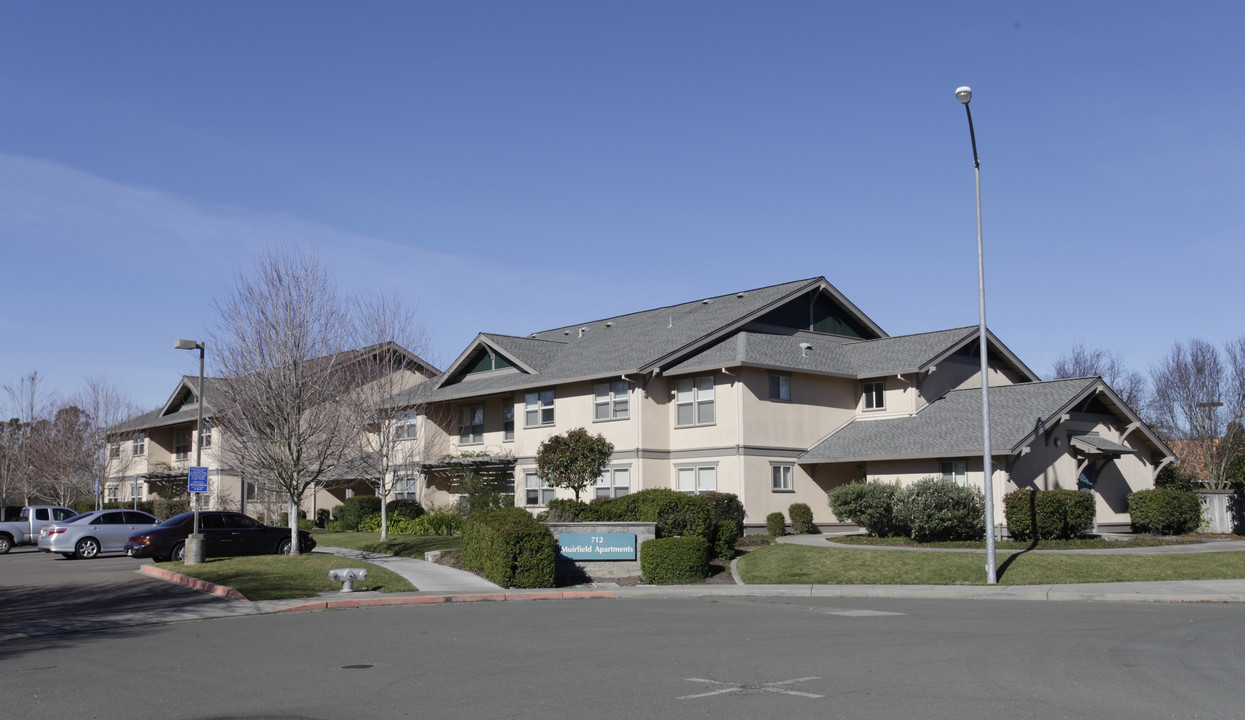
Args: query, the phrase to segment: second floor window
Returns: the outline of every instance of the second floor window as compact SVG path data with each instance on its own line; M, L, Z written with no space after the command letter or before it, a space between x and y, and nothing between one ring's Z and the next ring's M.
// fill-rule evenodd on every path
M191 447L191 431L188 429L175 430L174 443L174 449L175 459L184 460L188 458Z
M863 383L864 407L865 410L880 410L885 409L885 400L884 393L885 385L884 381L871 381Z
M676 426L708 425L715 423L714 382L712 375L693 378L684 378L676 380L675 389Z
M790 390L790 375L781 375L775 374L769 376L769 399L773 400L788 401L791 399Z
M138 457L145 455L146 433L138 433L132 440L132 456Z
M113 441L108 443L108 455L109 459L116 459L120 458L121 450L121 442Z
M483 442L484 415L484 405L472 405L459 407L459 444L474 444Z
M515 412L514 397L508 397L503 399L502 413L503 427L503 441L514 441L515 421L514 423Z
M534 427L554 424L554 390L525 393L525 427Z
M629 418L629 384L625 381L615 381L608 383L598 383L594 385L594 420L597 421Z
M415 439L417 436L417 420L418 416L416 411L410 411L399 414L395 420L396 424L394 436L396 440L404 440Z
M210 422L204 422L200 436L200 448L212 448L212 435L213 427Z

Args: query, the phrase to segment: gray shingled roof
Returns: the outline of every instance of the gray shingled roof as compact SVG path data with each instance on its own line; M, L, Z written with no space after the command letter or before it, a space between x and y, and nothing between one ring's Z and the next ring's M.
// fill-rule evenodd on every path
M432 393L430 400L443 400L538 387L567 381L641 372L668 360L677 360L680 352L694 350L695 344L732 325L759 314L796 293L821 286L824 278L813 278L778 285L542 331L525 338L496 335L482 336L519 361L537 370L537 374L509 373L468 376L440 387Z
M951 391L911 417L870 420L858 418L823 440L799 458L799 462L838 462L938 456L962 456L981 452L982 446L980 388ZM990 388L991 445L997 454L1010 454L1042 423L1048 420L1101 381L1097 378L1081 378L995 387Z
M863 378L918 371L929 361L977 334L976 326L933 332L868 340L858 340L810 332L794 332L787 334L753 331L740 332L670 368L665 374L673 375L739 365L810 372L853 378Z

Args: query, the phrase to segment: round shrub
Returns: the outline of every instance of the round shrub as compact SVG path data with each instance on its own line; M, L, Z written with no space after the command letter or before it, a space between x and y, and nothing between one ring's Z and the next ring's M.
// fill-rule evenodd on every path
M641 544L641 569L644 579L649 583L662 585L699 583L708 577L709 570L708 555L708 544L703 537L672 537L648 540Z
M909 486L900 488L894 498L894 511L896 516L909 530L909 536L919 542L966 540L976 540L984 538L984 498L980 490L958 485L954 480L938 478L925 478Z
M1063 489L1040 491L1029 488L1021 488L1005 495L1003 499L1005 520L1011 538L1021 541L1033 540L1070 539L1082 533L1095 518L1095 502L1092 493Z
M331 511L326 508L318 508L316 514L316 525L322 528L327 528L328 524L331 519Z
M774 512L766 515L766 523L767 533L771 536L780 536L785 535L786 527L785 516L780 512Z
M1133 532L1166 535L1187 534L1197 529L1201 521L1202 511L1200 499L1196 493L1176 490L1169 488L1156 488L1132 493L1128 496L1128 506Z
M731 560L735 557L736 546L741 535L737 524L729 520L719 520L715 526L714 536L712 549L715 557L724 560Z
M736 525L738 535L742 535L744 512L742 504L736 495L729 493L710 492L695 496L708 507L710 514L710 521L714 526L723 521L730 522Z
M544 519L547 522L587 522L592 513L587 502L571 499L552 499L548 503Z
M345 528L351 530L357 530L361 521L369 515L379 514L381 507L381 499L376 496L367 495L348 498L341 504L333 508L333 518Z
M421 516L426 512L418 501L409 499L397 499L391 501L386 504L386 513L389 518L400 517L413 519Z
M709 541L713 527L709 505L696 496L691 496L668 489L648 489L613 500L609 505L608 519L622 521L655 522L657 538L698 535Z
M811 509L806 503L792 503L788 509L788 514L791 520L792 532L797 535L810 534L814 532L813 514Z
M481 510L469 516L464 529L461 556L463 568L480 572L491 581L502 587L526 588L553 587L557 552L557 542L549 528L521 508L512 507L503 509Z
M863 527L868 534L879 537L886 537L906 534L906 529L896 516L894 510L894 499L899 489L898 484L853 482L835 488L828 493L829 505L838 520L850 522Z

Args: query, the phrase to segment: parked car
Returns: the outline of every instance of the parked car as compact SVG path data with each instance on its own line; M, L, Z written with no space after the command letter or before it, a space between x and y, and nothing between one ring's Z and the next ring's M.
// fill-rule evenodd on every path
M205 557L220 557L262 554L289 554L291 533L288 528L266 526L254 519L240 513L228 511L200 511L200 531L205 537ZM150 557L158 561L185 559L185 539L192 533L194 512L186 512L168 519L155 528L135 534L129 538L124 547L127 553L139 558ZM309 532L299 530L300 552L310 552L317 545Z
M65 520L77 514L74 510L59 506L36 505L21 508L18 520L0 523L0 554L6 554L13 546L37 543L39 534L43 527L53 522Z
M43 527L38 538L39 551L56 552L67 558L93 558L104 552L123 552L128 539L133 535L158 525L161 520L145 512L115 509L88 512Z

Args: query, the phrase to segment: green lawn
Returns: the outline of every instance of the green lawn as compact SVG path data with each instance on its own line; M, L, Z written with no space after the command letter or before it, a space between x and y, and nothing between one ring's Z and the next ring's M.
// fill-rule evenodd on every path
M996 542L996 548L1000 550L1024 550L1029 549L1046 550L1111 549L1147 547L1201 543L1204 539L1188 537L1136 537L1128 539L1116 540L1101 538L1078 538L1067 540L1046 540L1035 543L1028 541L1001 540ZM985 549L985 541L946 541L921 543L906 537L875 537L855 535L833 538L833 542L854 545L923 548Z
M337 532L315 531L313 534L318 546L337 547L422 559L427 551L461 548L461 536L426 536L390 534L389 539L381 543L379 533L351 532Z
M355 590L369 590L383 592L411 592L417 590L408 581L393 572L369 563L323 554L311 554L294 557L271 555L208 559L203 564L187 566L179 562L158 563L157 567L233 588L250 600L265 600L312 597L321 592L339 590L342 584L328 579L328 570L346 567L365 567L368 571L368 579L354 583Z
M985 584L985 555L980 553L936 552L823 548L783 544L764 547L751 551L738 560L738 569L746 584L859 584L966 585ZM1194 554L1148 555L1049 555L1026 553L1001 553L999 557L999 584L1016 585L1218 579L1245 579L1245 550Z

